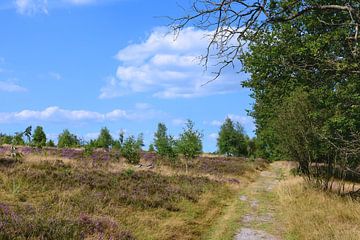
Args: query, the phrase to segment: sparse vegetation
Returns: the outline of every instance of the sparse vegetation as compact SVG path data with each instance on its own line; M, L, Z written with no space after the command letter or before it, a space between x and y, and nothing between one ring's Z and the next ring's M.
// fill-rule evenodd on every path
M95 168L90 165L86 168L82 163L82 153L77 150L67 151L66 155L69 160L74 159L68 163L58 160L27 161L28 157L33 155L41 159L41 155L34 155L33 151L23 150L25 162L17 163L4 158L0 162L0 226L2 239L25 239L29 238L64 239L104 238L125 239L197 239L206 235L209 228L222 213L225 202L234 198L236 190L232 185L240 181L229 181L221 182L207 177L216 174L215 166L209 170L205 167L199 172L194 165L194 174L185 175L182 168L176 169L178 174L164 175L158 173L156 169L152 171L125 167L116 171L106 165L99 165ZM255 169L257 164L247 163L243 160L237 160L243 164L230 166L238 162L234 161L223 162L225 168L240 171L239 176L245 179L248 172L251 176L256 175ZM138 139L131 137L125 139L123 149L127 149L126 144L130 141L138 147L142 142ZM229 176L232 180L235 176L224 170L221 175L216 175L218 179ZM116 162L120 167L125 163ZM213 158L211 162L216 162L218 158ZM38 151L48 151L44 148Z

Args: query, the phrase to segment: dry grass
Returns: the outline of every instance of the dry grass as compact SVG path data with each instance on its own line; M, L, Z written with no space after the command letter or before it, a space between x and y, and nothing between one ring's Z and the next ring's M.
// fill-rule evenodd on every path
M98 165L86 164L80 159L62 158L40 154L29 154L24 157L23 163L4 158L0 159L0 239L111 239L178 239L208 239L209 231L231 215L234 211L228 211L229 205L233 203L238 192L249 180L248 176L254 178L258 173L255 168L266 166L262 163L246 163L244 159L239 159L240 163L220 159L218 164L216 159L209 160L208 164L201 162L196 162L195 168L202 171L191 171L187 175L181 167L157 166L153 169L139 168L127 165L122 159ZM220 177L211 166L220 166L224 172L232 173L232 167L240 170L243 175L234 180L232 174Z
M277 189L278 203L277 208L279 212L279 223L282 227L285 239L323 239L346 240L355 240L360 239L360 203L352 201L351 199L337 196L335 194L322 192L308 185L299 177L292 177L281 183Z

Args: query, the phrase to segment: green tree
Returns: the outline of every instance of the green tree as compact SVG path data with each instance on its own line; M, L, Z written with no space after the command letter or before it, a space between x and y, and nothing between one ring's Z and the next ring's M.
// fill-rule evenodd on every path
M257 1L253 3L233 0L211 1L194 0L192 11L184 17L175 19L175 31L199 19L197 27L204 28L215 28L208 49L215 49L215 53L208 51L205 59L215 55L219 58L219 76L224 68L240 59L244 71L251 76L242 86L250 88L255 102L251 115L255 118L257 129L256 151L259 156L277 160L287 158L299 161L301 169L311 177L316 173L309 173L308 165L309 161L326 165L329 173L340 170L343 177L349 171L353 171L360 163L360 153L356 149L356 143L360 129L360 83L359 79L360 59L359 35L360 17L360 2L356 0L305 0L301 1L285 0Z
M47 147L55 147L56 146L53 140L51 138L46 144Z
M46 135L42 127L41 126L37 126L34 131L32 138L32 142L35 146L40 147L44 147L46 145L46 141L47 141Z
M235 124L230 118L226 118L220 129L217 140L218 152L221 154L225 154L228 156L243 156L247 155L247 143L246 136L245 136L243 128L240 123L236 122Z
M188 163L189 161L194 159L199 156L202 152L202 140L203 134L194 128L194 123L190 120L188 120L185 127L180 135L178 140L177 143L177 147L180 154L182 154L185 159L186 172L188 172Z
M157 153L163 158L165 158L173 162L177 159L176 142L173 137L167 134L167 128L165 124L163 123L159 123L158 126L157 130L154 135L154 146L156 150Z
M169 146L169 142L167 132L167 128L165 124L163 123L159 123L157 129L157 130L154 135L154 145L157 153L162 157L168 156L167 155Z
M96 141L96 143L97 147L102 148L108 149L113 145L114 141L112 137L108 128L104 127L105 128L102 128L98 137Z
M141 154L141 148L142 144L141 135L139 135L138 138L133 137L135 136L130 136L124 140L123 146L122 146L121 150L121 154L124 156L128 163L133 164L137 164L140 162Z
M71 133L70 132L69 130L65 129L58 137L58 147L61 148L67 148L76 147L80 146L80 141L76 135Z
M150 144L149 147L148 151L151 152L155 152L155 149L153 144Z
M0 143L1 145L5 144L9 144L9 146L12 142L13 136L5 134L0 134Z

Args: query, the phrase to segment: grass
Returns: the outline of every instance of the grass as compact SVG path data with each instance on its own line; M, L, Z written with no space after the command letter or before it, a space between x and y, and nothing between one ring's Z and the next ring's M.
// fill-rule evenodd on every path
M332 193L321 192L305 183L301 177L291 178L281 183L277 191L278 202L277 209L280 213L278 218L283 230L284 239L294 240L301 239L318 239L351 240L360 239L360 203L347 198L338 196Z
M186 174L177 168L170 174L163 174L157 170L144 170L123 165L115 171L111 171L108 165L98 165L94 167L85 164L75 164L79 161L68 161L54 160L49 155L45 161L35 161L31 154L31 161L24 160L21 164L5 158L0 160L0 239L179 239L204 239L213 234L221 219L227 219L231 215L229 211L240 188L244 186L245 175L253 176L257 174L256 168L263 165L259 163L247 163L239 158L240 166L234 159L225 163L220 158L221 166L230 164L223 169L231 169L231 164L243 174L241 181L233 182L225 182L210 177L214 172L214 168L200 168L204 163L198 162L194 165L193 173L199 170L202 174ZM212 166L218 164L214 159L208 164ZM229 173L225 178L235 175Z

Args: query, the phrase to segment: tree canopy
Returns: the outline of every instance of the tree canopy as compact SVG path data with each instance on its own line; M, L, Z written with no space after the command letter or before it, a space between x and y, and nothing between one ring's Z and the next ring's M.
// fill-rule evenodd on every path
M247 154L247 147L246 136L245 136L243 128L239 122L234 123L230 118L226 118L224 122L220 128L220 131L217 140L218 152L221 154L225 154L228 156L246 156Z

